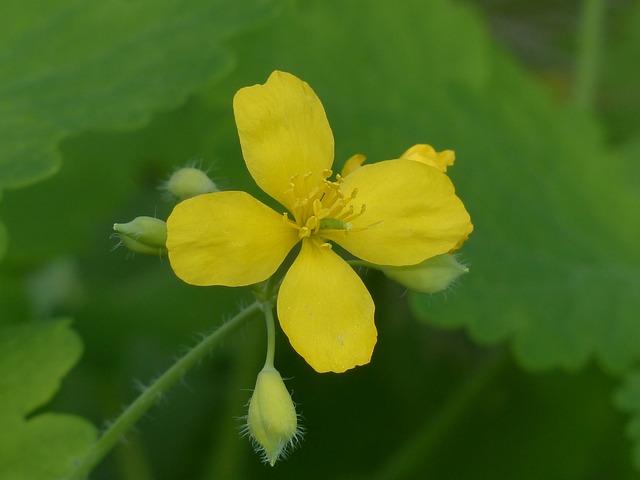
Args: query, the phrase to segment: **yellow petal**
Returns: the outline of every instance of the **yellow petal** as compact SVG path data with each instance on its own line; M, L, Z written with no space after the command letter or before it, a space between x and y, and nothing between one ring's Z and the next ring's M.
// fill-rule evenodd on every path
M357 206L361 204L367 205L364 213L352 221L352 229L348 231L334 231L325 236L338 243L350 252L364 260L375 264L399 266L416 264L430 257L450 251L468 236L472 228L469 215L461 201L455 194L453 185L447 176L437 169L412 160L391 160L363 166L345 177L341 189L347 195L357 188L358 192L353 204Z
M427 144L418 144L413 146L401 155L400 159L408 159L418 161L437 168L443 172L446 172L448 166L453 166L455 159L455 152L451 150L445 150L441 152L436 152L432 146Z
M310 182L315 185L323 179L322 172L331 168L334 154L334 139L322 104L308 84L289 73L274 71L265 84L243 88L237 92L234 98L234 112L244 159L251 174L258 185L273 198L290 209L291 200L283 193L290 188L291 177L297 174L300 178L311 172Z
M219 285L236 286L253 284L265 280L273 274L298 240L298 231L285 224L282 216L244 192L224 191L194 197L177 204L167 221L167 248L171 265L177 276L187 283L195 285Z
M374 321L374 304L369 293L359 277L348 264L329 248L319 246L314 240L307 239L302 242L302 249L285 277L278 296L278 314L281 325L295 350L318 372L343 372L349 369L369 362L377 339L377 333Z
M366 160L365 156L361 154L355 154L346 161L341 172L342 177L346 176L361 167Z

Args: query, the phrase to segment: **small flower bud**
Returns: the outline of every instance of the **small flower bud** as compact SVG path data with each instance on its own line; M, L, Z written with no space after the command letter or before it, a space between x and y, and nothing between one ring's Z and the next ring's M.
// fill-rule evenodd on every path
M416 265L396 267L383 267L382 270L389 278L414 291L424 293L436 293L445 289L455 281L463 274L468 272L468 268L462 264L458 262L455 256L451 254L441 254L426 260Z
M272 367L265 367L258 375L254 392L249 404L246 429L250 435L257 449L262 451L263 460L273 466L280 457L286 454L287 450L294 447L301 434L298 424L297 414L291 397L278 371Z
M219 191L215 183L209 178L205 172L197 168L191 167L186 167L178 170L171 175L165 186L166 190L181 201L193 197L203 194Z
M414 160L434 167L446 173L447 167L453 165L455 160L455 152L451 150L445 150L441 152L436 152L432 146L427 144L418 144L413 146L403 153L400 158Z
M113 227L121 241L122 244L135 253L150 255L158 255L166 253L167 226L165 222L156 218L145 216L140 216L130 222L122 224L115 223Z

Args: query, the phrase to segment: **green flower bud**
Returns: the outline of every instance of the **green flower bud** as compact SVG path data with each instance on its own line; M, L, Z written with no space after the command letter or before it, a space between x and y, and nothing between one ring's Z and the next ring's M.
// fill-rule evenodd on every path
M426 293L436 293L445 289L455 281L463 274L468 272L468 268L462 264L458 262L455 256L451 254L442 254L428 259L416 265L396 267L383 267L382 270L388 277L406 287L417 292Z
M122 224L115 223L113 227L120 239L121 243L133 252L148 255L160 255L166 253L167 226L165 222L156 218L145 216L140 216L130 222Z
M173 173L167 182L165 187L167 191L181 201L189 198L203 194L219 191L216 185L202 170L192 167L188 167L180 169Z
M265 367L258 375L254 392L249 404L246 429L253 441L255 446L262 454L263 460L273 466L280 457L286 454L288 450L294 447L301 434L294 404L288 391L278 371L273 367Z

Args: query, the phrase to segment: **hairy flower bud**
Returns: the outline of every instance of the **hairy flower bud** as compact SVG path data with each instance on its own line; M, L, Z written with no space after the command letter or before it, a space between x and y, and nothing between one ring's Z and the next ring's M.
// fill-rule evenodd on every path
M294 447L301 434L294 404L279 372L272 367L265 367L258 375L254 392L249 404L246 429L250 435L257 449L261 451L264 460L273 466L280 457L286 454L287 450Z
M166 190L181 201L192 197L208 193L219 191L215 183L209 178L205 172L197 168L191 167L186 167L178 170L171 175L165 186Z
M459 262L453 254L442 254L428 259L416 265L393 267L383 267L382 270L388 277L413 291L424 293L436 293L445 289L449 286L463 274L468 272L468 268Z
M150 255L160 255L166 253L167 226L165 222L156 218L145 216L140 216L130 222L122 224L115 223L113 227L121 241L122 244L135 253Z

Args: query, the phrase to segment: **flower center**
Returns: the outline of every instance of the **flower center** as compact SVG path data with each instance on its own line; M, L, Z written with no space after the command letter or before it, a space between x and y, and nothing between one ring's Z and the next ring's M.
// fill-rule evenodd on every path
M341 230L346 233L353 229L351 221L361 215L365 210L364 204L357 209L352 204L357 194L357 189L352 190L347 196L341 189L342 177L338 174L335 181L327 180L332 174L332 170L324 170L321 179L314 177L312 173L308 173L303 176L297 175L293 176L290 181L290 187L285 193L289 198L289 203L295 223L291 222L284 213L285 220L299 230L300 239L316 236L323 237L323 232Z

